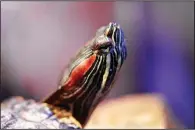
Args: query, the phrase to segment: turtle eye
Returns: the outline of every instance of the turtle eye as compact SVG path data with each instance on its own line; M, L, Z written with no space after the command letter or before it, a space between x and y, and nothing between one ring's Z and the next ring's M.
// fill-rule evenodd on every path
M106 49L112 47L112 40L110 38L106 37L103 35L100 36L96 39L95 48L99 50Z
M99 44L98 50L99 49L107 49L111 47L112 47L112 43L110 42L105 42L107 43Z

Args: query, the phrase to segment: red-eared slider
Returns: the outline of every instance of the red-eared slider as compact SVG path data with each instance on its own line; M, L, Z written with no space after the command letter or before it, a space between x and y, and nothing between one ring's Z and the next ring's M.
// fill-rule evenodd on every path
M6 101L1 104L1 129L40 129L44 128L49 129L73 129L84 128L84 127L88 120L90 115L98 104L108 93L111 90L113 82L123 63L126 58L127 54L125 43L124 35L122 30L118 24L114 23L109 23L109 25L101 27L97 32L94 38L87 43L80 51L72 61L69 65L66 70L63 74L57 90L54 92L44 100L40 102L35 102L34 100L30 100L24 99L20 97L14 97Z

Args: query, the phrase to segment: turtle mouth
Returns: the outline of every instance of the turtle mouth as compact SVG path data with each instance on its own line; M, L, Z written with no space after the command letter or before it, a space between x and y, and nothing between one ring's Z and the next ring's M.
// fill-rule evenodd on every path
M105 31L104 35L111 39L112 39L114 46L119 46L119 43L120 45L122 41L121 40L125 37L121 34L123 34L119 24L111 22L110 22Z
M105 30L104 35L110 39L112 40L113 48L112 50L116 50L117 54L117 55L121 55L121 56L123 60L126 59L127 53L126 44L123 30L122 29L119 24L111 22L110 22L108 26L107 24L107 28Z
M105 34L108 38L112 38L110 39L116 40L114 36L117 35L118 31L120 30L120 26L116 23L114 23L110 22L106 30L105 29Z

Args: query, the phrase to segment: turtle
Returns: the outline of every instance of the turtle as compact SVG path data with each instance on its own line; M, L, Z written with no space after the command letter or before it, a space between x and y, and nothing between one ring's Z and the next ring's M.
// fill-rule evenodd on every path
M85 44L83 46L77 54L63 71L58 84L56 87L55 91L50 94L41 101L36 101L32 99L26 99L19 96L10 98L6 100L1 103L1 128L4 129L69 129L80 129L84 128L89 119L89 118L97 106L108 94L112 88L114 82L123 64L126 59L127 55L126 41L124 37L124 33L119 24L112 22L106 25L99 28L96 32L95 36Z

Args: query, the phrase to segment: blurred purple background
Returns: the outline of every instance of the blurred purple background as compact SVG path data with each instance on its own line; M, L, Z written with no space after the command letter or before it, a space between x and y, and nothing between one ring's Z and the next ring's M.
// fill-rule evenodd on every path
M193 2L119 2L72 2L68 1L64 2L60 1L56 2L4 2L1 2L1 96L1 100L14 95L21 95L27 98L31 98L40 99L52 92L55 89L59 79L59 74L64 67L75 54L89 39L93 37L96 31L100 26L105 25L112 21L119 23L124 30L125 35L128 41L128 58L122 69L114 88L108 97L109 98L117 97L125 94L129 94L138 92L149 93L157 92L163 94L171 109L180 122L189 128L194 128L194 64L194 6Z

